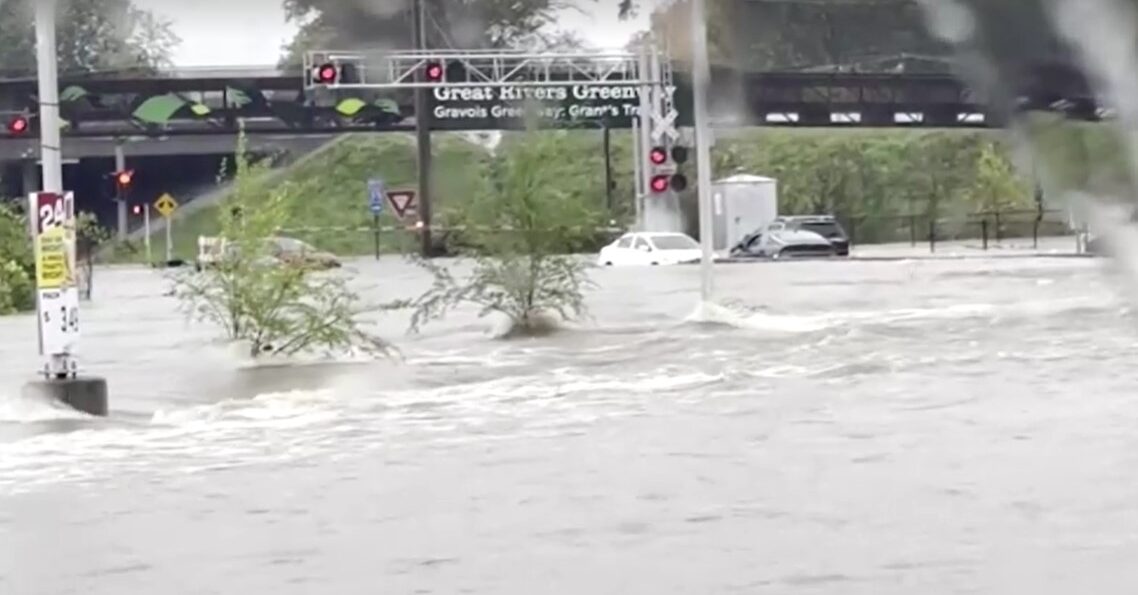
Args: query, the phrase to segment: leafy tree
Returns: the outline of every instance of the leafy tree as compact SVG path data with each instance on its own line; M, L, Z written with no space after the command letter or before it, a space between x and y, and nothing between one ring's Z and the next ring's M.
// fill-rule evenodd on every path
M713 63L748 70L823 69L862 70L908 69L915 67L926 70L945 71L948 47L924 32L924 15L915 0L810 0L766 0L759 2L748 0L708 1L707 5L709 55ZM652 26L657 33L672 42L673 56L682 61L689 60L690 2L677 0L653 15ZM637 0L620 0L621 13L638 8Z
M464 2L450 2L446 0L423 0L426 4L428 46L466 49L517 47L537 48L552 47L575 47L581 40L555 29L557 12L573 5L566 0L472 0ZM349 2L341 0L283 0L283 6L290 21L301 24L297 34L285 48L282 64L298 65L305 50L335 48L372 48L377 49L408 48L412 45L410 3L398 0L386 0L378 2Z
M561 174L557 167L560 157L560 136L567 133L543 134L529 132L523 142L527 150L516 154L513 159L497 161L491 175L491 188L450 213L448 219L463 227L460 243L467 247L474 266L468 278L458 279L445 267L423 259L418 262L435 276L431 289L411 304L414 309L411 324L413 332L429 321L443 316L460 303L471 303L480 307L480 316L495 312L506 315L513 324L512 333L528 334L547 330L550 317L569 319L585 314L584 292L590 285L587 262L570 253L592 240L595 230L606 218L595 199L561 191Z
M35 309L34 280L34 261L27 221L22 211L0 201L0 315Z
M194 317L213 323L222 328L228 339L247 343L253 357L270 354L287 356L319 349L332 352L358 348L376 354L390 354L390 345L360 330L355 318L361 311L358 297L348 289L343 278L281 263L272 256L272 244L278 229L288 221L291 198L289 185L270 187L264 174L269 166L262 162L251 162L245 150L245 138L243 133L239 139L235 162L236 170L232 190L219 209L222 253L217 264L198 273L188 272L174 276L175 294Z
M1011 163L994 143L986 143L981 150L976 163L976 177L973 185L965 194L974 211L978 213L987 213L1029 208L1033 202L1030 190L1023 179L1016 174Z
M171 23L146 10L138 9L131 0L61 0L57 26L59 69L62 74L90 72L111 69L140 69L145 71L169 66L171 53L180 41L171 29ZM10 75L31 74L35 68L34 13L32 0L0 0L0 45L4 50L0 55L0 69Z

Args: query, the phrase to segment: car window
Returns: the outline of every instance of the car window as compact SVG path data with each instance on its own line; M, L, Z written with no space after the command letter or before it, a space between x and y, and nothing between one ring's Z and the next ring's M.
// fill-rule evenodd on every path
M626 236L618 240L617 247L622 248L631 248L633 241L633 236Z
M700 245L688 236L676 234L677 235L658 235L650 236L653 244L660 250L681 250L698 249Z
M645 239L638 237L635 243L635 249L640 250L649 250L652 248Z
M835 222L811 222L800 225L803 229L817 233L825 237L841 236L843 232Z
M781 223L772 223L768 228L769 231L780 231L784 229L784 225Z

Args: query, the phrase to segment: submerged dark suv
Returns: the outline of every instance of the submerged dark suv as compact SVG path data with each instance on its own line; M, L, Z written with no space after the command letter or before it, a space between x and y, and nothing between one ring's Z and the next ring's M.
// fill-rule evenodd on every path
M777 220L785 223L788 228L794 228L813 232L827 239L832 245L837 256L849 256L850 240L842 225L831 215L810 215L808 216L788 216L778 217Z

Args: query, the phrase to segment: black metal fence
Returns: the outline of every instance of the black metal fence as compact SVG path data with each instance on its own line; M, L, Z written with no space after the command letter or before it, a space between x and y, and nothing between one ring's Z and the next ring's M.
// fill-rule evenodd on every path
M985 250L992 244L1012 239L1031 239L1033 246L1038 246L1039 238L1075 235L1067 211L1051 210L1016 210L981 212L954 216L919 214L838 216L853 245L862 244L908 243L913 246L926 242L933 251L937 243L966 240L979 240Z

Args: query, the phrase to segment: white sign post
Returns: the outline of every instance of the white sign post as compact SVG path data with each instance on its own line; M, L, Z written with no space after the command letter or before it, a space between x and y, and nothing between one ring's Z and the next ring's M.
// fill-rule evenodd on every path
M150 205L146 204L142 205L144 220L144 240L146 259L147 265L153 265L151 242L150 214Z
M70 357L80 336L79 315L79 291L77 281L78 266L76 254L76 229L73 193L41 192L29 194L29 213L34 242L37 294L37 305L40 354L51 358L52 362L66 361L71 369L46 369L45 375L60 377L75 373L75 363Z

